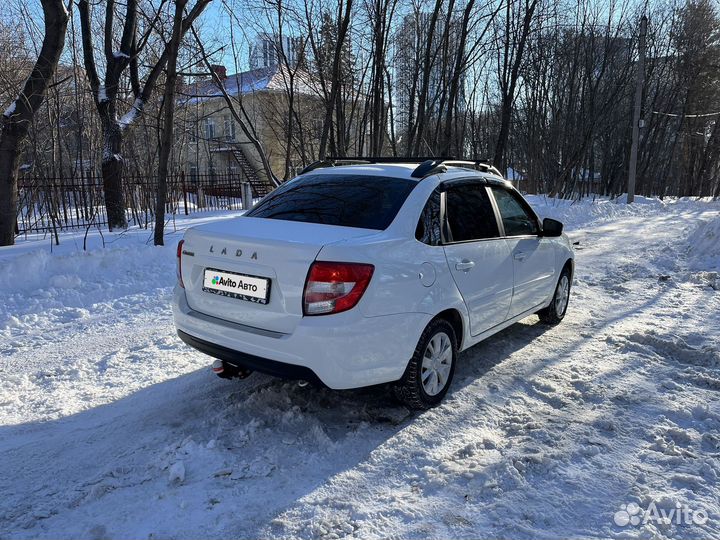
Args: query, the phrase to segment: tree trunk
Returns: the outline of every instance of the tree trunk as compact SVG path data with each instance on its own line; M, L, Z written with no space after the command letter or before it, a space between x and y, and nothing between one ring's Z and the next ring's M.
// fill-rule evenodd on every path
M115 122L109 121L103 125L104 150L101 169L102 174L108 225L110 231L116 228L121 229L127 228L126 208L122 180L123 166L121 154L123 136L120 129Z
M331 85L330 94L325 104L325 114L319 148L319 159L325 159L328 140L329 135L332 131L332 126L333 120L332 115L337 103L338 113L342 105L338 103L338 97L340 88L344 81L342 69L342 59L343 51L351 17L352 5L352 0L346 0L346 6L343 14L342 4L339 5L339 11L338 16L341 17L338 26L338 33L333 54L333 61L331 75ZM339 144L331 144L331 152L336 155L339 154L344 154L344 148L342 140ZM338 123L336 130L339 136L344 126L339 124L341 118L337 118L335 123Z
M698 176L700 184L696 195L703 196L707 193L709 195L713 193L713 181L717 182L717 173L714 173L717 169L720 158L720 117L715 123L703 155ZM707 191L705 188L707 184Z
M434 39L437 23L442 6L442 0L436 0L430 19L429 27L426 29L427 35L427 41L424 53L424 58L421 66L422 72L422 81L420 87L420 94L418 98L417 118L416 123L410 126L408 137L408 149L412 148L412 153L417 156L421 154L421 147L424 140L424 134L427 112L427 102L431 77L433 66L433 48L435 45Z
M289 84L287 88L288 96L287 132L286 137L286 144L284 160L285 162L283 179L286 181L290 179L294 175L292 170L291 172L292 148L293 138L295 126L294 125L294 91L294 77L291 73L289 76Z
M16 230L16 224L18 200L17 185L17 178L19 154L19 137L4 132L0 138L0 246L8 246L13 244Z
M454 140L453 127L453 121L457 111L461 84L463 84L462 75L466 65L467 59L465 58L468 27L475 0L470 0L465 7L461 24L459 41L454 64L450 85L448 103L442 138L442 149L439 155L448 156L452 155L455 149L453 144ZM462 145L458 143L456 146L459 150ZM448 34L451 28L448 24Z
M55 73L60 55L63 49L69 16L62 0L42 0L44 20L44 37L40 53L31 73L25 82L19 96L2 116L0 127L0 246L13 245L15 236L18 198L17 187L17 180L19 153L33 119L44 99L48 87Z
M512 36L508 34L505 37L505 52L504 65L510 65L510 71L503 70L504 80L501 85L502 91L501 124L493 159L493 164L506 174L506 168L505 155L508 142L513 107L515 99L515 92L524 56L524 51L530 32L530 26L539 0L526 0L521 28L519 30L519 35ZM509 42L512 38L516 42L514 51L511 47ZM508 3L507 18L511 17L511 9ZM510 58L513 52L515 57ZM509 19L506 24L510 24Z
M493 164L505 174L507 172L504 164L504 160L507 142L509 137L510 125L512 110L512 99L507 94L503 99L501 110L501 122L499 134L494 153Z
M174 20L171 40L168 46L167 72L163 100L163 129L160 144L156 201L154 240L154 245L164 245L164 225L165 207L167 196L167 185L168 165L173 139L173 135L175 100L175 93L177 81L177 62L178 52L182 35L182 26L183 12L188 0L176 0Z
M371 97L370 142L370 151L372 156L381 156L385 130L384 115L385 102L384 97L384 74L385 50L384 46L386 37L386 4L381 0L374 0L374 34Z

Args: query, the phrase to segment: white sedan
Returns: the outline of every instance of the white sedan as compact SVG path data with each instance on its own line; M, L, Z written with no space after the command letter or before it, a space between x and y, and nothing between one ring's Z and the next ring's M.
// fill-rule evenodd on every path
M187 344L217 359L213 367L222 378L245 377L253 370L345 389L391 382L396 394L412 408L428 408L440 402L451 384L459 352L535 312L545 324L560 323L567 309L574 264L573 251L560 222L546 218L542 223L523 197L490 166L477 162L429 160L418 163L368 159L345 165L331 161L316 163L263 199L243 217L190 228L178 245L178 284L174 290L173 311L178 334Z

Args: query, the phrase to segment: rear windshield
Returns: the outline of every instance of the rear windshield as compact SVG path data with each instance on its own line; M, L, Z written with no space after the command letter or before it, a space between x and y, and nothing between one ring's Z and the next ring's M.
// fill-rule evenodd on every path
M278 188L247 213L246 216L264 218L315 223L341 226L382 230L386 229L392 221L417 182L413 180L375 176L345 175L333 175L323 174L302 176Z

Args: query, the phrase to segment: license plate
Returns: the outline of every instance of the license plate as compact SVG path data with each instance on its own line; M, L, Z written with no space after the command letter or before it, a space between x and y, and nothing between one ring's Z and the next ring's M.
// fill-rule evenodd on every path
M262 304L268 304L270 288L270 280L266 278L209 268L204 269L203 291L207 292Z

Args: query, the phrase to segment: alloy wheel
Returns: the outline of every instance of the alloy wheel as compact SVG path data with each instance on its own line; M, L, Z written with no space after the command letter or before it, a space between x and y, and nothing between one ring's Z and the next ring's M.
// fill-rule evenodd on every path
M423 358L421 369L421 379L423 388L426 393L431 396L435 396L441 392L447 384L453 361L452 346L450 338L445 332L439 332L431 338L426 347Z

